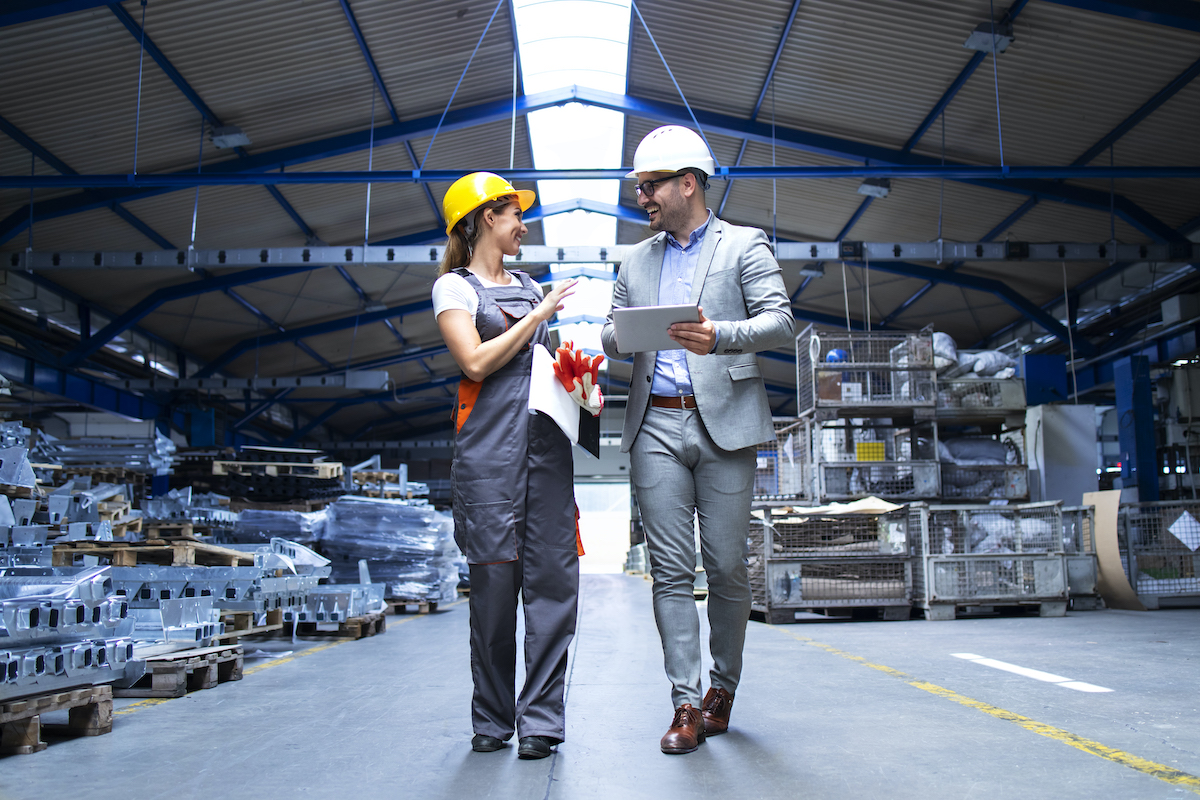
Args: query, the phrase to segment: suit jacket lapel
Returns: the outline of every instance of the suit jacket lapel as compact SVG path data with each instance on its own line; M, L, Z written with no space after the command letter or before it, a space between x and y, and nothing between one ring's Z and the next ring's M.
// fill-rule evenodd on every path
M705 234L701 250L698 257L692 281L689 302L694 303L698 301L703 285L723 232L721 220L714 216Z

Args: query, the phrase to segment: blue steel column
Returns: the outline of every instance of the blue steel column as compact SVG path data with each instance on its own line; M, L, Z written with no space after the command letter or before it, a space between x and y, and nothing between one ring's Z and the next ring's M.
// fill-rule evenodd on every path
M1159 480L1149 360L1146 356L1130 356L1116 361L1113 366L1123 487L1137 486L1139 503L1159 501Z

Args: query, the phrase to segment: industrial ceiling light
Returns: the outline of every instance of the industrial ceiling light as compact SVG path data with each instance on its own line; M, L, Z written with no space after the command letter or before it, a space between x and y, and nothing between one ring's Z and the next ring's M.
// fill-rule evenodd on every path
M213 145L219 149L225 149L248 146L252 143L249 138L240 127L232 125L211 128L210 139Z
M1004 52L1014 40L1013 27L1011 21L1007 22L985 22L978 25L963 44L964 48L990 53L993 51L993 36L995 52Z
M889 178L865 178L856 191L860 194L877 198L884 198L888 196L891 188L891 183Z

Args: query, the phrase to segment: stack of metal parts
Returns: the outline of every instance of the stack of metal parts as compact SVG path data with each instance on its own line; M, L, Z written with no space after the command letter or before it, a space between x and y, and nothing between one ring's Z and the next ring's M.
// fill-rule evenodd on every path
M317 630L335 630L348 619L385 611L385 584L372 582L366 560L360 560L358 564L359 583L347 583L315 587L309 590L307 601L303 608L284 610L284 622L303 623L315 623Z
M218 538L224 532L233 528L238 520L239 514L229 510L229 496L212 493L196 493L190 488L172 489L167 494L146 501L145 513L148 518L159 521L188 522L201 526Z
M89 437L60 439L39 431L33 452L38 461L71 467L102 470L128 470L156 475L166 475L170 473L176 446L168 437L156 432L155 437Z
M17 499L10 503L8 496L0 495L0 567L39 566L49 567L52 563L52 548L47 542L49 524L34 524L38 509L38 501L31 499Z
M108 566L83 570L41 567L12 567L0 570L0 700L91 685L119 682L129 685L144 673L144 662L134 659L133 617L129 615L125 598L116 593Z
M345 496L331 505L320 545L320 551L332 561L332 581L338 584L354 583L359 580L357 565L360 558L366 560L375 579L386 584L388 598L425 602L449 602L457 596L460 563L464 560L453 539L453 521L450 515L440 512L425 504L409 501Z
M122 484L101 483L93 488L90 476L74 477L53 490L46 500L47 507L46 512L49 524L58 526L66 535L60 538L71 541L82 540L113 541L112 521L101 519L100 504L107 501L128 501L128 487ZM135 533L126 537L129 542L141 536ZM141 511L130 511L131 517L140 516Z
M277 537L309 546L315 545L323 534L327 516L326 509L310 512L249 509L244 509L238 513L234 526L218 534L218 541L233 543L267 544Z
M27 446L30 434L30 430L17 421L0 423L0 484L24 487L34 487L36 483L35 476L29 458Z
M115 590L127 598L131 616L137 620L132 637L157 652L203 646L225 631L220 619L221 612L254 612L257 617L278 609L286 613L304 608L309 594L329 572L328 561L312 551L294 542L276 539L268 546L255 549L255 565L242 567L160 566L113 567L111 573Z

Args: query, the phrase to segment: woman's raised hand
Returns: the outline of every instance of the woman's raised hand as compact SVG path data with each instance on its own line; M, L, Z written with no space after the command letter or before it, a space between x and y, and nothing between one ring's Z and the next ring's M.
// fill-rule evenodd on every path
M578 278L573 278L562 282L548 293L534 311L544 320L549 321L556 313L563 308L563 300L573 294Z

